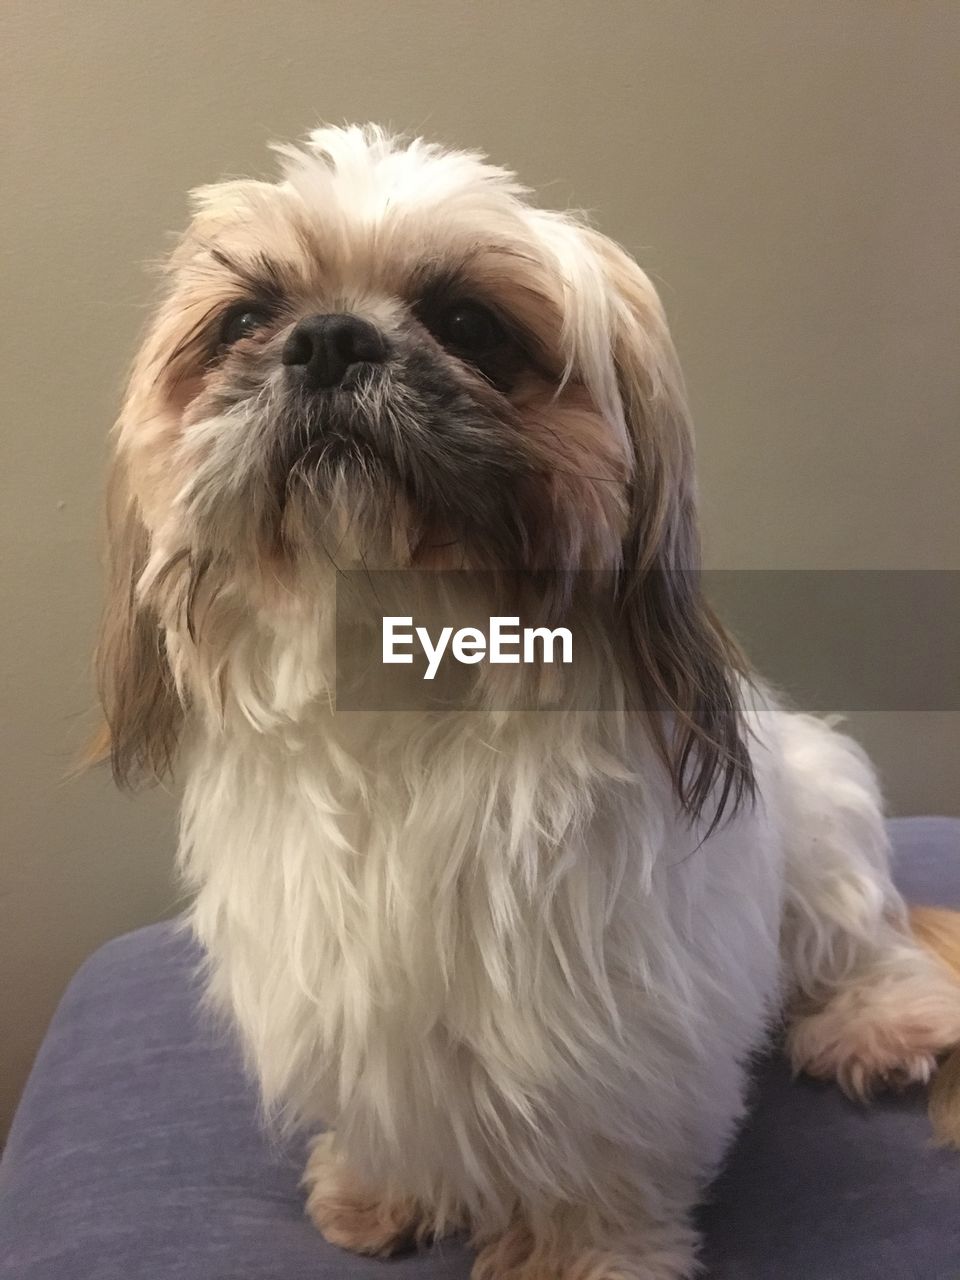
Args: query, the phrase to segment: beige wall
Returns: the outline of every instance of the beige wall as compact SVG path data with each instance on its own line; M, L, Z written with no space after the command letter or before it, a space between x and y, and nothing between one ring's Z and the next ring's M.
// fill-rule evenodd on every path
M545 200L593 208L602 226L632 247L663 285L698 415L708 550L713 565L960 567L958 318L960 185L948 148L960 112L960 5L929 0L592 0L391 0L160 0L7 0L1 9L3 151L2 486L2 867L0 871L0 1119L11 1108L37 1042L68 974L100 940L172 909L173 804L168 797L119 798L100 775L65 784L60 778L89 720L88 660L98 599L97 534L104 440L150 288L140 268L183 220L185 189L223 174L270 171L265 141L296 136L317 120L375 119L488 151L543 189ZM898 809L960 812L958 716L858 716Z

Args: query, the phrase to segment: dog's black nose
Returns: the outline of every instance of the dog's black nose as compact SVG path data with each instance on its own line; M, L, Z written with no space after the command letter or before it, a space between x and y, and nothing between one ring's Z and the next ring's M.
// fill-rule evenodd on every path
M288 337L282 352L283 365L300 370L311 386L318 388L330 388L340 385L349 367L364 363L381 363L387 359L388 347L385 338L373 324L352 314L314 314L299 321Z

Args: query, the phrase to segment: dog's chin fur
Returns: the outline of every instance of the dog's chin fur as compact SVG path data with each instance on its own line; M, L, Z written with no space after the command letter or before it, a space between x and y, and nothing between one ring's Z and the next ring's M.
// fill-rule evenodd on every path
M678 1280L696 1269L690 1211L742 1115L746 1065L785 1008L794 1062L860 1093L882 1080L926 1078L938 1052L960 1039L960 986L911 937L889 873L880 794L859 748L817 720L785 713L754 679L700 597L691 444L679 373L654 290L624 253L574 219L532 209L511 176L472 157L353 129L317 131L302 149L286 149L280 183L230 183L199 193L195 222L172 258L170 286L138 359L119 426L112 488L112 584L99 656L116 775L162 774L179 748L186 777L179 862L195 897L190 919L207 952L211 1001L234 1021L275 1122L333 1130L313 1151L307 1172L308 1212L332 1243L375 1255L462 1226L478 1245L475 1280ZM349 568L605 570L618 627L591 651L578 679L602 678L609 711L334 712L334 575ZM391 362L361 385L308 403L285 382L279 351L298 315L352 309L389 336ZM454 275L523 335L496 366L480 370L443 347L430 329L427 298ZM225 308L256 291L270 295L270 323L224 352L211 337Z

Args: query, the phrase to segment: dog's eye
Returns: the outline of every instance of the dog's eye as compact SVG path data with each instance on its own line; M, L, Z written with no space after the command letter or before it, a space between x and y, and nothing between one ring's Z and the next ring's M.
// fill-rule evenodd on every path
M220 341L222 346L230 346L243 339L251 336L270 322L271 317L264 309L252 306L234 307L224 316L220 331Z
M447 307L432 318L429 326L438 340L445 346L468 357L483 355L494 350L505 342L506 335L500 322L490 310L481 304L472 302L457 302Z

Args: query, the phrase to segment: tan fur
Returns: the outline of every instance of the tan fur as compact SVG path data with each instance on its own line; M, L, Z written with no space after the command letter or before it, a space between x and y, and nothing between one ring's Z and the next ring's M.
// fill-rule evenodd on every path
M791 1058L808 1074L821 1079L835 1079L850 1096L864 1101L878 1088L900 1088L915 1083L926 1083L934 1073L937 1057L960 1033L960 1026L955 1009L947 1007L931 1009L929 1017L917 1009L915 1001L905 997L900 1008L892 1010L890 992L870 986L843 991L829 1001L821 1011L799 1018L790 1032Z
M876 1089L928 1083L937 1072L938 1058L960 1044L960 988L945 966L960 968L960 914L931 908L913 908L908 919L914 936L928 949L921 965L897 962L910 956L911 942L901 921L889 921L890 941L882 956L842 982L835 990L809 994L796 1008L787 1041L794 1066L818 1078L835 1079L851 1097L865 1101ZM943 1126L952 1111L954 1123L960 1116L951 1101L953 1069L938 1077L931 1098L931 1114L941 1140L956 1140ZM946 961L946 966L933 959L934 955Z
M306 1213L330 1244L353 1252L378 1256L388 1256L421 1240L427 1232L421 1230L422 1216L415 1202L405 1199L392 1200L368 1188L352 1172L335 1148L335 1135L330 1131L318 1137L312 1145L303 1180L307 1190Z
M960 1046L957 1046L940 1065L930 1093L929 1114L936 1139L939 1143L960 1148ZM918 905L910 909L910 925L915 936L960 978L960 912Z
M601 1221L590 1221L591 1215L580 1209L569 1208L557 1214L550 1230L544 1230L542 1223L535 1234L521 1219L490 1243L481 1244L471 1275L471 1280L675 1280L676 1276L690 1274L695 1265L696 1250L692 1233L681 1227L664 1228L651 1223L644 1230L642 1210L637 1206L637 1234L613 1247ZM592 1237L597 1240L596 1246L583 1248L583 1241Z
M106 722L87 749L88 762L110 758L116 780L124 785L141 777L152 781L164 777L171 768L183 712L166 657L165 642L159 618L141 605L137 598L138 582L148 559L148 540L136 503L129 490L122 462L114 465L108 493L108 518L109 552L107 591L96 657L97 683Z
M470 1280L671 1280L693 1265L696 1250L693 1233L682 1227L643 1223L643 1209L637 1205L638 1232L636 1238L623 1241L621 1249L610 1248L609 1228L596 1213L572 1206L555 1209L549 1221L540 1221L535 1233L521 1217L495 1238L474 1238L477 1254ZM337 1148L335 1133L328 1131L313 1142L303 1179L307 1192L306 1213L327 1241L337 1247L364 1255L387 1257L436 1236L435 1223L414 1201L371 1188L355 1175ZM465 1225L450 1220L445 1230ZM583 1246L594 1237L596 1246Z
M910 927L916 938L960 977L960 911L926 906L912 906L909 913Z

